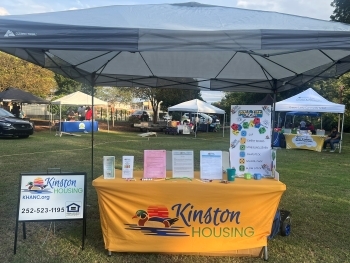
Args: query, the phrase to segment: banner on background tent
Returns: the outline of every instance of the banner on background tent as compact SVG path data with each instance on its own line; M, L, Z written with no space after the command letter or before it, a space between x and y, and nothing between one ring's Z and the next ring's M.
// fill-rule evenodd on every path
M231 108L230 131L230 160L231 166L235 168L238 176L242 175L245 173L259 173L263 176L273 176L272 172L274 166L271 149L271 106L253 105L232 105ZM274 151L274 157L277 155Z

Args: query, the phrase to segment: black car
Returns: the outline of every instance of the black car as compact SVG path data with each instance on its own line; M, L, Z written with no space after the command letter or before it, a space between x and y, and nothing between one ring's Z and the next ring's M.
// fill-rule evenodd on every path
M17 136L21 138L27 138L31 135L32 135L34 130L33 125L31 122L17 118L11 113L2 108L0 108L0 136L10 136L14 137Z
M129 116L129 119L136 118L140 120L141 121L149 121L150 119L150 118L147 112L146 111L142 111L140 110L133 113L133 114Z

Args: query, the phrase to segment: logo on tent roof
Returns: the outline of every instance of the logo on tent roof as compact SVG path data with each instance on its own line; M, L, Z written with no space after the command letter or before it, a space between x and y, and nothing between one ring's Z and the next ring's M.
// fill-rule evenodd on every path
M296 101L309 101L320 102L322 101L318 98L307 97L303 97L299 96L300 97L297 97Z
M15 35L11 30L7 30L7 31L4 36L5 37L14 37Z
M10 30L7 30L7 31L4 36L4 37L8 37L23 36L37 36L37 33L32 33L18 32L14 32Z

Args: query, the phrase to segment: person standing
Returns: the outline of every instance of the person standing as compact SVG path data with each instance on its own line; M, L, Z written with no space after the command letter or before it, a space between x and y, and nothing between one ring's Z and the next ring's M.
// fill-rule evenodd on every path
M300 130L306 130L306 123L303 119L300 123Z
M89 106L86 108L85 119L86 120L90 121L92 118L92 110Z
M80 106L78 109L79 119L80 121L84 121L85 119L86 110L85 106Z

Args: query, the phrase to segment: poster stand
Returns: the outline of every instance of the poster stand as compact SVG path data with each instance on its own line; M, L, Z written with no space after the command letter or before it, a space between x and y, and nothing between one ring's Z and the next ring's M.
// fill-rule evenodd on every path
M16 254L17 248L18 230L19 222L22 222L23 239L26 239L26 222L41 222L50 221L55 223L57 221L65 221L82 220L82 250L84 250L84 246L86 234L86 196L87 192L86 185L86 172L61 172L61 168L48 168L46 173L21 173L19 179L19 184L17 210L15 229L14 246L14 254ZM69 191L69 193L75 192L70 195L67 194L68 199L62 198L62 194L57 198L53 195L56 193L62 192L67 185L72 186ZM23 179L30 180L35 177L35 179L27 184L24 183ZM26 199L36 199L35 202ZM69 205L67 206L67 200L69 200ZM28 203L33 205L29 207ZM49 190L46 191L46 186Z

